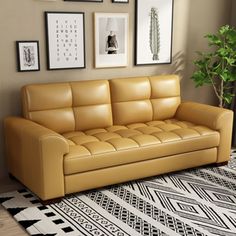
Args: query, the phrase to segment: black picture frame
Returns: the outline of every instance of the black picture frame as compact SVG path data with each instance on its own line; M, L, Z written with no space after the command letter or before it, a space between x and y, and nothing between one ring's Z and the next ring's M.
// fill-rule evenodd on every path
M63 1L77 2L95 2L100 3L104 1L102 0L65 0Z
M17 61L17 71L20 72L25 72L40 71L40 64L39 45L39 41L35 40L25 40L23 41L16 41Z
M129 3L129 0L112 0L112 3L122 3L126 4Z
M137 66L153 65L162 64L172 64L172 49L173 27L173 16L174 0L164 0L160 1L146 0L135 0L135 42L134 58L135 56L134 64ZM144 32L141 30L143 29L147 30Z
M47 11L45 14L46 43L47 53L47 69L50 70L80 69L86 68L86 63L85 40L85 16L84 12L68 12Z

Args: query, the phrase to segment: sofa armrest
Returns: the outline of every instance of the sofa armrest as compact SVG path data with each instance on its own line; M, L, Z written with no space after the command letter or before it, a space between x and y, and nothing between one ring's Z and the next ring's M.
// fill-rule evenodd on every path
M20 117L9 117L4 120L5 142L5 148L9 172L35 193L43 200L61 197L64 196L64 184L63 161L63 156L69 152L69 146L65 138L57 133L31 121Z
M217 163L225 162L229 160L230 158L231 142L232 136L233 116L233 112L230 110L199 103L189 102L184 102L179 105L175 117L180 120L183 120L208 127L219 132L220 134L220 143L218 149Z

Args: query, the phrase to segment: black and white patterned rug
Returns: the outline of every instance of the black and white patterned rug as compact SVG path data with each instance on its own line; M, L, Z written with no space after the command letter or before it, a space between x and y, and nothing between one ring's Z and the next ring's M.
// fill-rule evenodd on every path
M136 181L95 190L71 195L65 198L59 203L42 206L38 200L32 193L25 189L0 195L0 202L22 227L23 226L30 235L48 235L87 236L91 235L102 236L110 235L115 236L134 236L138 235L163 236L169 235L204 236L209 235L232 236L236 236L236 151L232 151L232 156L231 160L227 166L217 168L215 167L199 168L186 171L149 178L144 180Z

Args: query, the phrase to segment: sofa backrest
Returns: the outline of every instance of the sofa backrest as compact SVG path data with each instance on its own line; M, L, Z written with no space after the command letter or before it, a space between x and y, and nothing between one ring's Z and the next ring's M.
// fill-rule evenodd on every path
M107 127L112 125L112 117L109 84L108 80L96 80L92 81L86 81L62 83L42 84L28 85L22 88L23 114L25 118L29 119L57 132L61 133L78 130L82 130Z
M142 77L130 78L114 79L110 80L111 98L112 102L113 118L114 124L121 125L126 125L131 123L146 122L153 120L159 120L168 119L173 117L180 103L180 90L179 77L176 75L163 75L161 76Z
M23 113L24 117L40 124L59 133L108 127L112 125L125 125L133 123L146 122L156 120L168 119L173 117L180 103L180 89L178 76L174 75L166 75L164 76L158 76L114 79L58 83L26 85L22 89L22 95Z

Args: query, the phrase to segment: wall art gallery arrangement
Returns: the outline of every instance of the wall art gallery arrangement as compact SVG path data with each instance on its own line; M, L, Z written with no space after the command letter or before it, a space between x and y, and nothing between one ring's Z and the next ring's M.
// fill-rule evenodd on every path
M94 68L119 67L124 67L128 66L128 56L129 47L134 46L134 65L138 66L149 65L166 64L171 63L172 57L172 46L173 4L173 0L135 0L135 41L132 45L128 45L129 23L129 17L128 13L94 13ZM47 52L47 70L76 69L86 68L85 21L85 12L51 12L45 12L45 29ZM39 41L17 41L17 64L19 72L30 71L40 71ZM81 2L102 3L104 0L63 0L69 2ZM124 3L128 4L130 0L110 0L114 3Z

